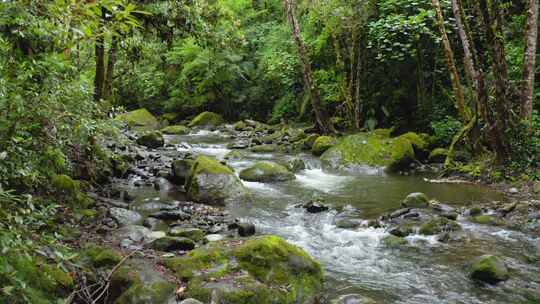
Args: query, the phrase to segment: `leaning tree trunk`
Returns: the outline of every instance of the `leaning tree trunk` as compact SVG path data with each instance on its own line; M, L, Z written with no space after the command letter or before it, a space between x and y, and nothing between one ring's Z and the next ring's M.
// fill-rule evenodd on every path
M539 9L538 0L529 0L528 3L526 28L525 35L526 45L524 54L523 73L523 83L521 109L521 119L530 120L532 115L534 96L536 54L538 33L538 11Z
M463 90L457 68L456 67L453 50L452 50L449 39L446 33L442 11L439 0L432 0L433 6L436 12L437 20L438 25L444 49L446 62L448 67L451 79L453 89L455 97L455 104L456 108L464 123L468 123L471 118L468 110L465 104L465 100Z
M313 82L311 66L310 60L300 33L300 29L294 14L294 9L293 0L284 0L284 5L288 21L290 25L293 38L297 46L298 50L299 58L303 66L303 72L304 84L306 88L310 93L311 103L314 111L317 124L318 127L322 133L332 133L335 131L333 127L330 123L326 112L322 106L321 102L320 93L317 85Z
M110 98L112 93L112 87L114 72L114 67L116 63L117 57L117 51L118 39L114 34L111 39L111 45L108 54L108 58L105 82L103 90L103 98L106 99Z

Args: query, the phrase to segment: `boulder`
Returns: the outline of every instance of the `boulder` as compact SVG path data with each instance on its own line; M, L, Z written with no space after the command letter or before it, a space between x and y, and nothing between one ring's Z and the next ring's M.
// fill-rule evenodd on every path
M109 213L112 219L113 218L119 225L123 226L128 225L132 225L142 221L142 217L138 212L126 209L115 207L113 207L109 209Z
M176 287L174 284L167 282L154 282L156 283L148 284L138 283L134 284L121 295L115 302L115 304L162 304L175 303L175 293Z
M314 142L312 146L311 150L314 155L319 156L332 147L336 144L336 140L334 137L326 136L319 136Z
M270 153L274 152L278 150L278 147L274 144L264 144L262 145L252 146L250 150L255 153Z
M117 115L115 119L126 123L130 126L137 127L142 127L148 129L153 129L158 127L159 123L156 117L147 110L143 108L140 109L118 115Z
M83 250L84 255L88 258L93 266L98 267L112 267L118 264L122 259L122 257L120 253L114 250L109 248L96 245L90 245Z
M215 127L224 124L224 120L221 115L211 112L202 112L194 118L191 121L188 126L189 127Z
M189 133L190 131L190 129L185 126L181 125L172 125L164 128L160 131L164 134L175 135L184 135Z
M429 200L427 196L423 193L417 192L416 193L412 193L408 195L407 196L402 202L401 205L403 208L427 208L429 205Z
M196 202L214 205L225 205L230 202L244 201L249 197L249 193L240 180L234 173L232 169L222 164L214 158L203 156L199 156L195 161L190 172L189 178L186 182L186 187L188 198Z
M507 280L509 277L509 273L507 268L504 262L499 258L495 256L491 255L483 255L475 260L471 266L470 274L472 279L491 284L495 284L501 281Z
M149 247L155 250L164 251L172 251L181 250L186 251L194 249L195 245L194 241L188 238L184 237L176 237L164 236L166 237L159 238L150 243Z
M256 231L255 225L251 223L239 223L235 226L237 226L237 228L239 236L244 237L246 237L254 235Z
M164 139L161 133L162 132L152 131L154 132L149 132L142 135L137 138L137 144L150 148L158 148L163 146L164 144Z
M287 166L288 170L295 173L303 170L306 169L306 165L304 161L302 159L298 158L294 158L287 163Z
M239 176L243 180L255 182L275 182L286 181L290 180L295 179L294 173L292 173L285 167L276 163L267 161L258 162L251 167L241 171Z
M321 156L321 160L324 167L334 169L348 169L360 166L384 167L389 171L393 172L409 168L409 166L415 158L415 146L424 146L424 143L412 143L410 139L421 139L420 136L414 137L409 134L394 138L389 138L383 137L374 133L357 133L339 139L336 145L330 148Z
M419 233L425 235L436 235L445 232L453 232L461 230L461 226L456 222L445 217L437 217L425 223L420 226Z
M202 230L198 228L187 228L178 226L174 226L169 229L168 234L168 235L176 237L183 237L188 238L196 242L200 241L204 238L205 234L206 233Z
M226 304L249 303L297 303L310 304L319 303L321 294L323 290L323 274L321 266L303 250L291 244L276 236L262 236L243 241L235 240L228 240L212 242L203 247L194 250L182 257L172 258L165 261L166 266L173 270L178 279L187 281L187 288L184 294L185 298L192 298L205 303L210 303L215 296L219 296L217 303Z
M303 208L309 213L319 213L330 210L329 209L329 207L320 202L316 201L311 201L302 205L302 209Z

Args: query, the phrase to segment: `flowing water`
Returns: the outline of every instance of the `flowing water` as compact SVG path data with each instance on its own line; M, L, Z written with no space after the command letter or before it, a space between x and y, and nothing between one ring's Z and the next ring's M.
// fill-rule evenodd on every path
M436 184L425 182L420 176L400 176L388 175L378 168L363 168L353 173L333 173L322 170L318 159L308 154L256 153L241 151L246 155L240 160L227 161L237 172L261 160L284 162L296 157L303 159L308 168L296 174L296 180L273 184L250 182L243 182L255 197L252 205L229 211L244 220L254 222L261 233L276 234L305 249L323 265L326 275L326 293L330 301L338 303L365 303L354 298L368 297L379 303L534 303L526 301L528 295L540 289L540 265L527 262L531 256L538 257L540 250L540 240L520 233L474 224L458 218L467 234L469 240L453 244L438 243L433 237L412 236L407 238L409 245L398 248L384 247L380 240L388 234L384 229L367 228L345 229L337 228L334 222L338 210L351 210L359 219L370 220L399 207L400 201L410 192L424 192L430 197L455 206L461 206L479 202L505 199L499 194L478 186L459 184ZM512 279L496 287L478 286L468 278L467 266L473 258L486 253L494 253L502 257L512 270ZM176 145L178 151L190 151L222 159L230 151L224 147L231 140L226 133L202 130L186 136L168 136L166 141ZM318 198L332 207L332 211L315 214L309 214L296 205Z

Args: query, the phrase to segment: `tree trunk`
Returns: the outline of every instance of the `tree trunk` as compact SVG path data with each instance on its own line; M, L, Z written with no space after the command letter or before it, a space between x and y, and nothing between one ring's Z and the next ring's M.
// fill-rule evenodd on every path
M284 0L284 5L288 21L291 28L292 35L297 47L300 60L303 66L303 75L305 88L309 91L312 105L319 130L323 133L332 133L335 131L333 127L330 123L326 112L322 106L321 102L320 93L317 85L313 82L311 66L310 60L300 33L300 29L294 14L294 7L293 0Z
M475 90L478 88L477 77L477 73L474 62L473 58L472 49L466 29L462 13L463 12L461 4L461 0L452 0L452 5L453 11L455 18L459 36L463 47L464 57L464 61L465 71L469 80L472 84Z
M446 33L442 11L439 0L432 0L432 3L437 15L437 21L444 49L446 62L448 67L451 79L453 89L455 97L455 105L458 112L461 117L463 122L466 123L471 119L469 111L465 103L464 95L463 90L457 68L455 63L453 51L451 47L450 42Z
M100 24L100 30L98 31L95 43L95 57L96 65L95 69L94 90L94 99L97 103L103 98L103 94L105 77L104 49L105 49L104 33L103 29L105 21L105 10L103 7L101 11L102 14Z
M538 11L539 9L538 0L528 0L527 17L525 36L525 43L526 45L524 54L523 73L523 86L522 91L521 114L521 119L530 120L532 115L534 96L536 54L538 33Z
M112 93L112 89L113 85L112 85L114 73L114 67L116 63L117 57L117 50L118 40L117 36L113 35L111 39L111 45L108 54L108 58L106 74L104 87L103 92L103 98L106 99L110 98Z

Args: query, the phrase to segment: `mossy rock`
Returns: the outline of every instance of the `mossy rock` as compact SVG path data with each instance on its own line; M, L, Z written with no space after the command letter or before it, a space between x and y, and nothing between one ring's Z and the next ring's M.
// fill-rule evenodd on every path
M153 132L148 132L144 134L143 134L137 138L137 144L150 148L158 148L163 146L165 142L162 133L157 131L151 131Z
M167 282L156 282L149 285L138 283L133 285L125 292L114 302L117 304L166 304L174 302L176 286L174 284Z
M393 235L388 235L382 239L383 244L387 247L393 248L398 247L400 247L408 244L408 241L402 237L400 237Z
M489 215L478 215L472 217L472 221L475 223L483 225L492 225L494 226L501 225L501 220L493 216Z
M160 120L165 121L170 124L176 122L178 120L179 116L179 114L175 113L163 113L165 114L161 115Z
M174 183L178 185L184 185L189 176L190 173L193 165L195 161L191 159L181 159L179 160L173 161L171 165L171 171L170 180Z
M116 299L131 287L136 284L140 284L141 282L140 275L137 270L132 267L123 265L121 266L112 274L110 284L110 299L114 300Z
M54 175L51 179L51 183L55 189L61 193L68 195L76 195L80 190L80 183L77 181L73 180L70 176L62 174L58 175Z
M275 182L286 181L290 180L295 179L294 174L290 172L287 168L274 162L265 161L255 163L252 167L242 170L239 175L242 180L257 182Z
M428 160L432 163L444 163L448 154L448 150L444 148L436 148L430 152Z
M187 127L182 125L172 125L164 128L160 131L164 134L173 135L184 135L189 133L190 131L191 130Z
M447 232L453 232L461 230L461 226L456 222L452 220L448 219L444 217L437 217L425 223L420 226L419 233L425 235L436 235L440 233Z
M401 206L404 208L427 208L429 205L429 200L427 196L423 193L418 192L414 193L411 193L402 201Z
M214 158L203 156L199 156L195 161L191 169L186 185L188 198L196 202L217 205L225 205L229 202L235 202L244 201L248 198L249 194L238 177L235 174L232 169L222 164Z
M155 116L151 114L148 110L143 108L118 115L115 119L126 123L130 126L137 127L143 127L149 129L153 129L158 127L159 123Z
M509 279L509 273L507 268L503 261L499 258L495 256L491 255L483 255L475 260L472 264L470 274L472 279L491 284L493 284Z
M373 134L382 138L390 138L395 129L391 128L385 128L387 129L380 128L382 129L377 129L373 130Z
M177 226L176 226L169 228L168 235L175 237L184 237L192 240L196 242L197 242L201 241L204 237L205 236L205 232L201 229L197 228L188 228Z
M173 270L178 278L188 281L188 287L186 291L186 297L194 298L204 303L210 302L210 295L214 293L219 296L219 302L223 304L252 303L313 303L322 290L323 275L321 266L309 256L306 252L276 236L261 236L244 242L235 240L214 242L190 252L186 256L167 260L166 265Z
M314 142L311 150L314 155L319 156L332 147L336 144L336 140L334 137L328 136L319 136Z
M95 245L90 245L83 250L84 255L88 257L92 265L96 267L112 267L118 264L122 260L122 255L118 252L112 249L106 247Z
M224 156L224 159L229 160L238 160L244 158L244 154L241 152L237 150L235 150L228 153Z
M277 145L273 144L265 144L261 145L258 145L250 148L251 151L255 153L269 153L276 152L278 149Z
M252 130L253 128L249 126L243 121L239 121L235 123L233 127L235 131L245 131Z
M337 144L326 151L321 157L323 166L335 169L345 169L357 166L364 166L385 167L390 171L398 171L402 169L408 169L408 165L415 159L415 153L413 145L407 136L392 138L383 138L372 133L358 133L338 139Z
M194 118L192 120L189 124L188 127L213 127L221 125L225 122L222 116L218 114L211 112L202 112Z
M300 158L294 158L287 163L287 169L290 171L295 173L306 169L306 165L304 161Z
M318 134L309 134L303 141L303 146L302 148L306 150L311 150L315 142L320 135Z
M149 247L155 250L164 251L173 251L180 250L187 251L195 249L195 244L193 240L185 237L178 237L166 236L157 239L150 243Z

